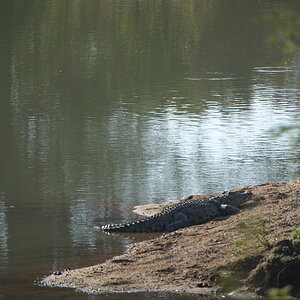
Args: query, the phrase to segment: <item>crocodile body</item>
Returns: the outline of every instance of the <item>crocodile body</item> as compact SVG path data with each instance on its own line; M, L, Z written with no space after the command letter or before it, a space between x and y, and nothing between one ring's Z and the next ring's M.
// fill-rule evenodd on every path
M248 192L225 192L220 196L207 199L191 200L169 206L161 212L154 215L134 222L117 224L110 224L102 226L100 229L104 231L111 232L169 232L174 231L180 228L205 223L212 220L217 217L229 215L239 212L239 206L246 201L252 194Z

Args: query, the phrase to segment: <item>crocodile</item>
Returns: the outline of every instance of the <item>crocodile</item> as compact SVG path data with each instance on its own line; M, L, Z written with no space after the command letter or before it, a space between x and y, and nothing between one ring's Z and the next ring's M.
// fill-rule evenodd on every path
M161 212L149 217L139 220L133 222L116 224L108 224L101 227L95 227L107 232L127 232L131 233L152 232L171 232L181 228L205 223L219 217L225 216L237 213L240 211L239 206L248 200L248 199L253 193L245 191L246 192L225 192L218 196L205 199L191 200L192 196L188 197L189 200L179 203L171 205Z

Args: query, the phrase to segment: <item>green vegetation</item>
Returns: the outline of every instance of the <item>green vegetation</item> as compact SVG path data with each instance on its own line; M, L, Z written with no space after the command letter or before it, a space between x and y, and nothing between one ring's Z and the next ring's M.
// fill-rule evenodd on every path
M295 228L291 233L291 235L290 235L292 239L300 239L300 228Z
M290 295L295 294L294 285L294 280L297 276L298 260L293 256L296 251L292 239L300 239L300 228L294 228L289 236L283 236L279 239L282 240L273 247L274 240L271 241L268 235L269 231L265 221L259 216L251 216L248 220L239 223L238 226L239 239L236 240L230 252L239 259L229 267L221 269L219 281L223 288L229 290L238 288L244 284L254 287L258 287L267 292L268 299L273 300L285 300L292 299ZM288 264L290 269L286 269Z
M300 45L300 18L298 12L291 7L287 6L285 7L278 8L271 13L267 15L266 20L271 24L272 32L270 39L269 37L270 42L279 44L281 46L283 57L284 63L288 60L293 58L297 51Z
M250 218L246 221L240 222L238 225L239 239L236 240L230 252L232 255L245 257L258 255L262 251L271 247L271 243L268 237L268 229L265 220L259 216L255 216Z
M270 13L266 15L266 22L270 24L272 32L268 40L273 44L279 45L282 54L280 60L277 64L283 65L287 64L291 61L297 57L297 53L299 53L300 47L300 19L298 11L291 6L288 6L275 9ZM294 132L296 137L292 142L292 146L294 147L296 153L293 162L298 164L300 161L300 153L298 149L300 149L300 125L289 125L279 127L276 132L277 136L281 135L285 133L289 133ZM300 175L300 169L299 169L295 176Z
M295 149L295 153L294 157L290 158L291 162L294 163L299 163L300 161L300 153L298 149L300 149L300 126L298 125L287 125L285 126L281 126L277 128L275 128L272 132L275 137L279 137L285 134L289 134L294 137L292 138L291 139L291 146ZM300 169L296 172L295 176L296 176L300 175Z
M289 295L291 288L290 286L285 286L287 287L279 288L273 288L269 289L268 294L268 299L273 300L287 300L292 298Z
M256 256L262 251L271 248L271 242L268 236L268 229L265 220L259 216L254 216L245 221L239 223L238 228L239 238L234 242L233 246L230 251L231 254L235 256L242 257ZM300 228L294 228L289 236L293 239L300 239ZM282 236L276 239L285 239L286 237Z

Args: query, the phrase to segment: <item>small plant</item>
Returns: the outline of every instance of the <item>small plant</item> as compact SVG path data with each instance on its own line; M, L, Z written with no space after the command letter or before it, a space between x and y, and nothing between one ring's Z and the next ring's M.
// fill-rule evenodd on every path
M284 300L293 299L289 296L291 288L290 286L285 286L287 287L279 288L272 288L268 290L268 299L273 300Z
M292 239L300 239L300 228L297 228L293 229L290 235Z

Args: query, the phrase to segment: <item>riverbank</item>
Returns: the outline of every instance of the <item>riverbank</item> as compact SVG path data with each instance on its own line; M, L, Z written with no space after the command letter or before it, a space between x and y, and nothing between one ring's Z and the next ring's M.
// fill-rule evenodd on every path
M273 246L285 237L289 237L294 228L300 228L300 181L284 183L270 182L264 184L234 189L233 191L249 191L253 193L249 201L244 204L240 213L232 216L200 225L184 228L174 232L161 235L154 239L132 244L125 253L101 264L75 270L65 271L58 275L50 275L43 280L42 284L50 286L71 287L85 292L92 293L135 291L165 291L198 293L205 294L214 293L221 290L225 292L264 293L268 286L261 286L254 280L258 275L254 272L259 272L259 278L264 276L259 265L264 257L268 256L273 250ZM138 213L148 215L155 213L170 204L141 206L137 208ZM193 199L205 198L212 195L193 195Z

